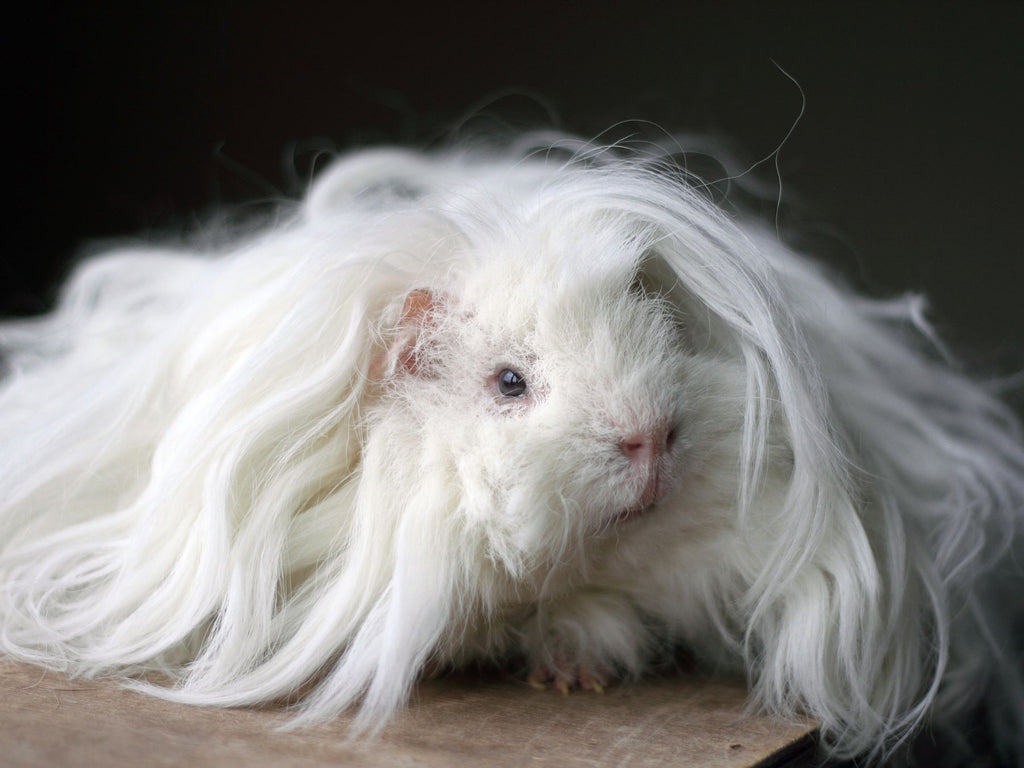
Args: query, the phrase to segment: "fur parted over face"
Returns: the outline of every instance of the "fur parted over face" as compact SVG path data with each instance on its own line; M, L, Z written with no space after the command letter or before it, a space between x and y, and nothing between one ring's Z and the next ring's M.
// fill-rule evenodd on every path
M735 430L743 388L735 364L715 359L705 339L698 351L687 319L669 297L675 286L658 287L652 275L657 257L623 217L594 217L595 221L559 221L538 214L535 221L518 223L513 239L491 231L489 240L462 246L473 250L474 269L466 276L452 275L446 288L420 289L406 300L380 406L394 429L384 429L389 441L415 444L415 477L453 489L451 524L464 526L465 546L479 548L478 559L508 573L521 597L557 569L580 580L608 538L632 537L655 514L682 516L695 528L711 516L706 502L680 511L681 500L697 494L684 486L707 486L708 455L728 452L739 461ZM738 491L734 478L718 489L721 506L736 508ZM516 387L510 391L503 377L513 377Z

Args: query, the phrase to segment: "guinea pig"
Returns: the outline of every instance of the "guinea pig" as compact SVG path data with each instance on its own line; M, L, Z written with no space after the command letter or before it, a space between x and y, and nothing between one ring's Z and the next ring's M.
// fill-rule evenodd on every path
M781 242L775 231L721 207L668 156L568 143L571 152L523 152L523 143L432 152L378 149L343 156L317 177L304 201L262 228L207 247L123 246L81 262L50 315L0 323L6 370L0 397L0 649L8 656L80 676L117 675L149 693L199 705L247 706L306 691L295 717L306 724L357 706L357 729L373 730L404 704L423 670L524 658L523 674L534 686L591 689L647 673L680 646L711 667L745 673L753 705L772 715L815 717L830 755L881 761L925 731L955 735L984 717L992 735L977 739L1009 760L1024 756L1024 693L1019 648L1024 447L1013 412L943 361L916 298L882 301L861 297Z

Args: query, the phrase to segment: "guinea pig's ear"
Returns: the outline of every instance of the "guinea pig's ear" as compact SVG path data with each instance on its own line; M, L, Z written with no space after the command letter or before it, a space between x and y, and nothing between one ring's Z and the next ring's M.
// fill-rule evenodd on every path
M412 290L406 295L398 324L390 341L384 349L378 352L372 363L371 370L375 379L386 380L398 375L410 375L423 378L431 376L431 368L425 354L428 346L423 343L426 331L435 329L439 312L444 299L429 289L421 288Z

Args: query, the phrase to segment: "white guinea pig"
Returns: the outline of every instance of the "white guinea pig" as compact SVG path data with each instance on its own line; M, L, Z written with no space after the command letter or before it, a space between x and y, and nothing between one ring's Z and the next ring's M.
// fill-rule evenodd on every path
M1024 506L1024 449L1014 416L985 391L938 361L914 299L880 303L853 295L756 225L733 220L666 159L578 145L574 155L479 149L422 154L391 149L354 153L323 172L300 208L261 230L207 251L125 246L81 263L53 314L0 324L7 371L0 395L0 648L10 656L77 675L165 673L171 685L132 684L178 701L231 707L281 698L314 683L297 717L307 723L359 705L359 727L374 727L403 704L423 668L525 657L531 683L597 689L615 677L637 677L679 645L712 664L747 672L754 704L775 716L813 715L832 754L882 759L926 726L953 731L987 712L998 755L1023 755L1024 689L1013 633L1020 624L1020 572L1013 563Z

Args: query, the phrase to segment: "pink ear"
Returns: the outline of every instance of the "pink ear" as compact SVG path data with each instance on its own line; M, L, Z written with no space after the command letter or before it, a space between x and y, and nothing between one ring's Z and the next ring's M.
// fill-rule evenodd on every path
M432 327L441 301L429 289L413 289L406 297L397 331L390 345L375 359L372 369L376 378L385 378L398 373L404 373L415 376L424 376L429 375L420 354L422 350L418 346L417 342L423 330Z
M422 326L436 310L438 303L432 291L425 289L414 289L407 296L403 308L400 325L404 327L411 325Z
M417 353L417 339L421 331L432 325L438 307L438 303L433 293L425 289L415 289L407 295L403 309L400 325L400 333L393 347L393 351L398 343L405 342L396 352L397 368L413 375L421 375L424 371L424 367Z

